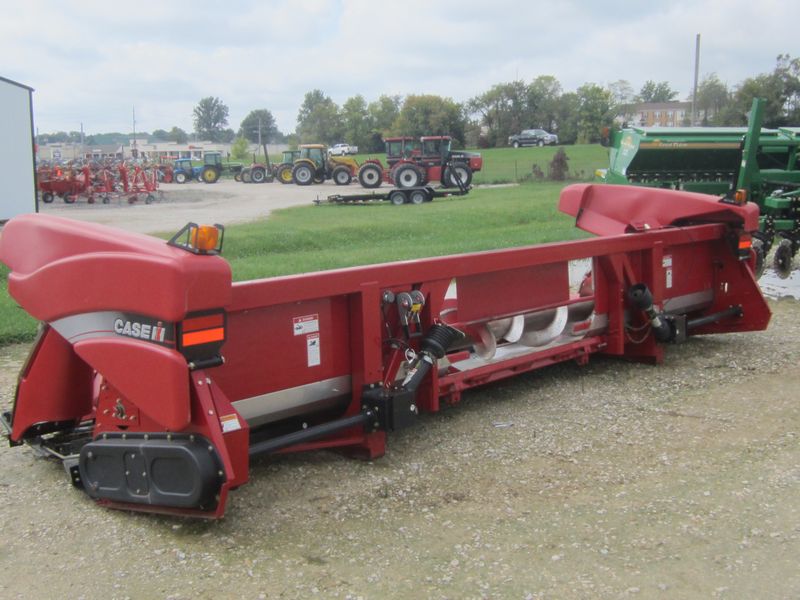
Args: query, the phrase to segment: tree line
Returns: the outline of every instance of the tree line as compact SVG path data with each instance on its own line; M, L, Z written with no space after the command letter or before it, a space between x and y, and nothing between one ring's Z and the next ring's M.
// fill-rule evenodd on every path
M335 143L344 141L359 146L361 151L372 152L383 150L382 137L394 135L451 135L459 146L495 147L507 145L507 136L528 128L542 128L558 134L561 144L598 142L604 127L624 125L619 116L630 114L637 103L674 101L679 94L666 82L647 81L637 93L628 80L619 80L604 86L594 83L585 83L574 91L564 91L558 79L551 75L541 75L528 82L520 80L497 84L462 103L438 95L383 95L370 102L359 94L349 98L340 106L318 88L307 92L299 109L295 131L286 135L280 131L270 110L264 108L253 110L245 117L236 132L228 126L229 109L221 99L212 96L201 99L193 110L194 132L199 139L221 142L238 142L239 153L246 153L247 143ZM706 75L698 86L696 104L698 126L744 125L754 96L766 98L764 125L770 127L800 124L800 59L781 53L772 71L748 78L730 87L714 73ZM159 128L148 135L152 139L185 143L190 136L178 126L168 131ZM81 141L79 132L40 135L39 141ZM115 133L88 136L85 141L90 144L115 143L124 135Z

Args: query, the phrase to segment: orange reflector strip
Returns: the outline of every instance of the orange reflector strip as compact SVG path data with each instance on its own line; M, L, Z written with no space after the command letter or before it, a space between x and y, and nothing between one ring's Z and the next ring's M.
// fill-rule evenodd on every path
M740 239L738 246L740 250L743 249L748 249L752 247L752 243L750 239L742 239L741 241Z
M208 315L186 319L182 324L182 328L184 332L189 332L217 327L222 327L224 324L224 313L218 313L216 314Z
M182 346L184 347L208 343L220 341L224 340L225 334L224 328L220 327L219 328L209 329L182 334Z

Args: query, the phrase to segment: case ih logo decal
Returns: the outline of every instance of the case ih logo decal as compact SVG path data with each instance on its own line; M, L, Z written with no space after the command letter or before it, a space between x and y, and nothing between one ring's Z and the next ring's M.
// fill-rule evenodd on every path
M114 332L119 335L160 343L164 343L168 342L167 336L168 332L162 321L151 323L128 320L121 318L117 318L114 322Z

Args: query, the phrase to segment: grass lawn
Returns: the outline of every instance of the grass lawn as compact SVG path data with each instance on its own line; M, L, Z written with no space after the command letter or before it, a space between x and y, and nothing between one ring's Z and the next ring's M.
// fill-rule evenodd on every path
M407 205L396 207L388 203L368 205L324 205L292 208L274 212L268 220L229 227L226 231L224 255L232 266L234 279L238 281L264 277L360 265L580 238L587 235L574 227L572 218L557 211L557 199L562 183L529 183L518 186L473 190L467 197L440 199L419 206ZM33 339L37 323L13 302L6 292L7 269L0 264L0 344Z

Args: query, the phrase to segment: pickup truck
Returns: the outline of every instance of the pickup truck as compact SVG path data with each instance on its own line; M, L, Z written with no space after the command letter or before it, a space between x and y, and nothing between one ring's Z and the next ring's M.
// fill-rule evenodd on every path
M516 148L523 146L530 146L535 145L539 146L550 145L558 145L558 136L554 134L549 133L542 129L529 129L523 131L519 134L514 134L508 138L508 144Z
M328 152L330 156L335 156L354 155L358 153L358 147L344 143L339 143L334 145L330 148Z

